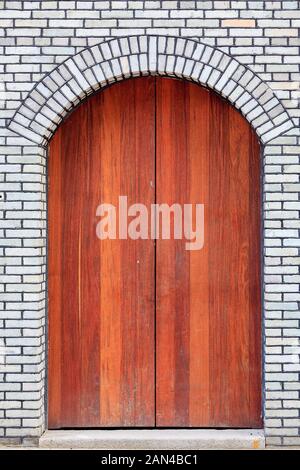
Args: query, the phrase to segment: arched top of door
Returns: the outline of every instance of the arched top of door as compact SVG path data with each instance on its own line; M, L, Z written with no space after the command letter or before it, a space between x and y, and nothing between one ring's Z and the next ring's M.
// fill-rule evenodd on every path
M158 75L186 79L210 88L225 98L244 115L254 129L263 144L268 142L294 128L295 124L271 88L257 75L237 60L220 50L192 39L168 36L126 36L109 40L85 49L73 56L68 58L38 82L18 108L8 125L10 130L41 146L45 147L62 120L71 110L92 93L113 83L127 78L148 75Z

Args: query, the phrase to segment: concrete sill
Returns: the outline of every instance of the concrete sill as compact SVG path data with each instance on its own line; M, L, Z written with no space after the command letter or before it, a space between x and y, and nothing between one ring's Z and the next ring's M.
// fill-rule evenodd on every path
M124 429L122 430L49 430L45 432L39 441L40 448L66 448L70 449L74 448L89 449L114 450L157 450L222 449L261 449L265 448L265 443L264 432L261 430L237 429L224 430L210 429L152 429L148 430L134 429Z

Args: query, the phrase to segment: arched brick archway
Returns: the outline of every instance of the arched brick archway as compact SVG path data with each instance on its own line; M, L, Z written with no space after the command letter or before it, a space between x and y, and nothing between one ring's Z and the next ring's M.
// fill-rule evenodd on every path
M45 146L62 119L67 115L70 110L92 93L116 81L135 76L154 74L179 77L190 80L212 89L230 101L245 117L256 131L262 142L266 143L294 127L292 120L270 87L253 72L233 58L217 49L194 40L167 36L132 36L110 40L86 49L63 62L38 83L18 109L9 124L9 129L40 145Z
M31 153L30 168L41 181L32 190L35 194L35 210L40 212L39 224L42 229L42 257L32 253L32 263L41 267L41 273L34 282L38 293L31 297L25 293L24 300L31 299L29 308L34 312L32 316L40 344L34 353L39 372L32 380L39 393L41 405L34 422L24 424L22 429L7 429L6 436L40 436L46 426L45 409L45 329L47 304L46 281L46 212L46 150L48 142L59 125L69 112L88 96L98 90L123 79L149 74L171 76L190 80L212 89L232 103L245 117L257 133L264 148L264 199L266 203L262 215L265 225L263 238L264 250L264 265L274 268L265 271L262 288L266 293L263 310L265 322L264 335L266 344L292 344L289 333L282 329L278 331L277 343L272 342L275 333L267 327L269 318L285 318L285 313L298 309L282 275L291 272L284 269L291 264L288 256L296 256L292 248L292 255L286 247L292 247L295 236L289 230L282 230L281 248L272 248L276 230L272 233L272 221L276 219L276 228L290 228L284 222L288 217L282 210L292 210L295 202L284 195L289 191L289 181L298 182L297 167L289 165L296 162L289 146L298 144L298 130L285 108L270 87L248 68L223 52L198 41L168 36L131 36L107 41L86 49L65 61L44 77L32 90L21 104L8 124L10 134L24 137L19 145L22 156L27 152ZM282 372L282 364L278 353L266 348L264 359L265 381L265 434L271 438L275 435L272 428L272 403L267 404L275 379L283 391L289 380ZM274 295L272 276L278 275L282 294ZM31 407L24 388L23 408ZM35 239L29 235L25 242L34 246ZM31 336L30 330L26 329L23 334L24 340ZM25 168L20 170L20 181L24 181L22 172L30 171ZM23 139L27 140L28 151L24 151ZM296 398L294 408L298 408ZM32 282L25 280L23 284Z

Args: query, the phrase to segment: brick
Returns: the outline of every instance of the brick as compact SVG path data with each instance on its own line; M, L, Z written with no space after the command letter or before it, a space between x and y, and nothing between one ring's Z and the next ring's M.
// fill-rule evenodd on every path
M8 427L19 427L21 423L20 419L1 419L0 417L0 426L5 428Z
M265 34L268 36L273 36L271 37L278 36L285 37L296 36L297 38L298 33L296 28L292 29L288 29L274 28L268 28L266 29L265 30Z
M222 27L237 28L252 28L256 26L255 20L251 19L223 19L221 25Z

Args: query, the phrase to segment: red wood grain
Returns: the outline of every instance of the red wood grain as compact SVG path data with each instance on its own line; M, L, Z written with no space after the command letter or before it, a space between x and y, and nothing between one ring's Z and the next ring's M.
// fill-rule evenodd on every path
M227 103L212 92L194 84L173 79L146 77L119 83L92 97L74 111L59 128L50 144L49 167L49 323L48 415L49 428L87 427L261 427L261 421L260 183L260 159L257 139L246 120ZM96 208L102 201L117 205L119 195L128 195L128 205L138 202L150 207L150 203L203 203L205 208L204 247L197 251L186 251L185 240L99 240L96 236Z
M157 426L170 427L261 427L261 376L260 353L261 346L260 307L260 214L259 149L249 125L239 113L215 94L193 84L160 78L157 84L157 202L200 202L205 204L205 241L202 251L185 251L185 240L158 240L156 263L156 365L156 404Z
M154 418L154 242L150 240L99 240L96 236L96 208L102 201L117 205L119 195L127 195L129 205L137 201L149 206L154 200L154 190L151 184L154 179L155 149L154 134L155 98L154 78L126 81L93 97L77 109L62 125L50 144L49 169L49 412L49 427L86 427L153 426Z

